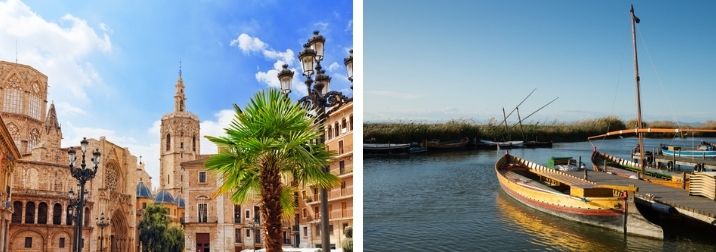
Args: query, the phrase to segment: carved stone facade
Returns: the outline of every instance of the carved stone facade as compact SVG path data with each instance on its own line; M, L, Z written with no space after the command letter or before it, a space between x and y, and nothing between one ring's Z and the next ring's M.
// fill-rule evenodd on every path
M16 161L21 155L15 144L0 115L0 252L7 252L9 243L9 227L13 211L11 202L11 197L12 175L15 171Z
M62 134L54 105L46 111L47 85L47 76L29 66L0 61L0 113L11 136L23 155L17 162L12 177L12 219L8 234L9 247L11 251L70 251L72 246L73 229L71 216L68 212L69 199L68 192L72 187L76 191L76 181L69 173L67 157L67 148L61 148ZM85 185L89 194L83 218L83 251L97 251L99 242L95 218L102 212L111 219L111 225L104 230L105 240L105 250L118 251L133 251L136 232L134 206L136 202L134 191L137 160L129 151L110 142L103 137L98 140L89 139L89 150L99 149L103 156L96 177Z

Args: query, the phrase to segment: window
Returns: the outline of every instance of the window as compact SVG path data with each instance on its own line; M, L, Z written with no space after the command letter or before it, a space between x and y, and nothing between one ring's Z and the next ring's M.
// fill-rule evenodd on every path
M333 236L333 232L334 234L333 229L333 225L331 225L333 224L329 225L329 235L332 236Z
M65 238L63 237L61 238L59 238L59 248L65 248Z
M349 127L349 128L352 132L353 128L353 118L352 113L349 118L349 124L350 122Z
M36 129L32 129L30 133L30 140L28 148L28 152L32 150L33 148L39 144L40 140L40 134L38 130Z
M341 205L341 217L347 217L346 214L347 204L346 202L342 202Z
M200 171L199 174L199 183L206 183L207 179L206 178L206 172L204 171Z
M241 206L239 205L234 205L234 222L237 223L241 223Z
M88 227L90 226L90 210L89 208L85 208L84 213L84 225Z
M339 154L343 154L344 152L343 144L343 140L342 140L338 142L339 146Z
M345 189L346 187L346 181L341 181L341 189Z
M145 203L144 201L142 204L142 209L145 209L147 205L146 201Z
M13 204L13 210L12 219L12 223L21 223L22 221L22 213L23 207L21 202L17 201L16 200Z
M320 218L320 214L318 206L315 206L314 209L314 219L318 219Z
M341 122L341 133L346 133L347 131L347 123L345 118L343 118Z
M180 141L180 149L183 150L183 146L184 146L182 141L181 143Z
M235 229L235 243L242 243L241 229Z
M32 237L25 237L25 241L24 248L32 248Z
M207 222L207 204L199 204L198 207L198 218L199 218L198 222L205 223Z
M339 136L339 126L338 122L335 122L334 125L334 136L337 137Z
M345 162L346 161L342 160L340 161L339 162L339 173L340 175L345 174Z
M29 102L28 115L32 118L39 120L41 120L40 100L39 97L38 97L34 95L30 95L29 98Z
M196 151L196 137L195 135L192 139L192 148L195 153Z
M250 237L250 230L248 229L246 229L246 237Z
M53 206L53 217L52 224L55 225L59 225L61 224L61 220L62 208L61 204L57 203Z
M261 223L261 221L260 208L258 206L254 206L254 222L257 223Z
M170 149L170 134L167 134L166 136L166 140L165 147L166 151L169 151Z
M25 219L25 223L28 224L34 224L35 222L34 218L35 206L34 202L28 202L26 206Z
M255 232L254 241L256 243L261 243L261 233L259 232ZM257 229L256 231L258 231Z
M308 228L307 227L303 227L304 235L304 236L308 236L307 232Z
M47 224L47 212L48 208L46 203L42 202L38 205L38 218L37 223L40 224Z
M306 218L308 218L307 210L304 208L305 209L302 209L303 216L304 220Z
M66 215L66 225L72 225L73 223L72 219L73 219L71 212L72 211L70 206L67 206Z
M4 104L5 104L4 109L5 112L16 113L22 113L21 91L17 89L6 89L5 91Z
M327 131L327 139L332 139L333 135L332 137L332 127L329 125L328 124Z

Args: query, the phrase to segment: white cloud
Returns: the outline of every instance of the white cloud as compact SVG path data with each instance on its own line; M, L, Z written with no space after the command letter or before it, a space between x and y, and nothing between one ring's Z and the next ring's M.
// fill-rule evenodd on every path
M316 30L322 31L326 31L328 29L329 25L327 22L317 22L313 24L313 28Z
M270 48L268 44L267 44L257 37L253 37L245 33L242 33L235 39L230 42L230 46L235 46L241 49L241 51L245 53L260 52L265 59L274 60L273 69L262 71L257 66L257 70L255 77L258 82L263 83L270 87L276 88L280 88L280 84L277 75L282 69L282 65L288 64L290 69L295 73L292 85L292 90L304 95L307 94L307 88L299 81L300 71L293 67L296 58L295 54L291 49L287 49L284 51L278 51Z
M243 52L253 52L265 50L268 46L262 41L259 38L253 37L245 33L242 33L235 39L230 42L230 45L239 47Z
M200 145L202 154L210 154L217 153L218 151L215 145L204 137L207 136L221 136L225 135L225 128L229 126L234 117L235 113L234 109L224 109L214 114L214 120L205 120L200 123L200 131L201 138Z
M336 62L332 62L334 63L331 63L328 67L329 72L334 72L340 68L340 65Z
M347 24L345 29L344 30L345 32L352 31L353 27L353 20L351 20L353 19L349 20Z
M17 58L19 63L30 65L49 76L50 89L49 94L53 95L58 102L76 100L84 100L85 104L89 102L85 90L102 83L102 79L93 66L87 59L95 53L112 53L112 44L108 34L112 31L106 24L100 23L98 32L94 29L84 20L69 14L62 16L59 21L48 21L34 12L29 6L18 0L10 0L0 4L0 47L5 49L1 58L10 59L15 58L14 51L9 49L14 48L17 41ZM59 113L67 112L72 113L72 108Z
M58 102L56 106L58 113L67 116L83 116L87 114L87 112L81 108L78 107L73 105L66 102Z

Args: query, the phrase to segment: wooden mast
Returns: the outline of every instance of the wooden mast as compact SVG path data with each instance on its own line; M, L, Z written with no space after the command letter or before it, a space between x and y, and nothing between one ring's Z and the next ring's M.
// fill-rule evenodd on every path
M637 131L642 128L641 101L640 103L640 82L638 60L637 48L636 39L636 24L640 21L638 17L635 16L634 9L632 3L630 11L632 33L632 37L634 56L634 68L635 72L636 92L637 118L637 125L636 127ZM645 167L644 160L645 156L644 145L643 133L638 133L639 147L639 165L641 170L640 175L640 179L645 173Z

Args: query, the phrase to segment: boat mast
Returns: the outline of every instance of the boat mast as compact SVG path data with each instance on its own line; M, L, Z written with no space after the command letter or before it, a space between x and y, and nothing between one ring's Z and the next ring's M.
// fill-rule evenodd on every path
M637 117L637 132L642 126L641 104L640 99L640 82L638 60L637 48L636 39L636 24L640 22L639 18L635 16L634 9L632 3L630 11L632 34L633 47L634 55L634 67L635 71L636 93ZM645 173L645 168L644 159L645 157L643 133L638 133L639 147L639 165L641 170L640 177L642 177Z

